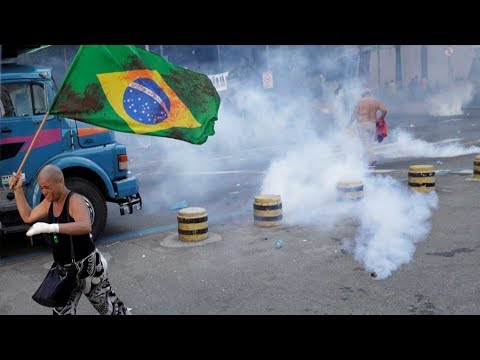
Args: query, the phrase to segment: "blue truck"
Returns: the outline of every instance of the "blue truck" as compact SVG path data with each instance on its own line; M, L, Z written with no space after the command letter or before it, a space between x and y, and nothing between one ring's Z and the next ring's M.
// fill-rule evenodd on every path
M38 172L45 164L54 164L62 169L67 187L83 196L89 209L93 226L92 234L95 240L103 233L107 220L107 202L118 203L121 215L130 214L142 208L138 179L128 170L128 158L126 146L115 141L115 132L104 128L96 127L74 120L53 115L49 115L35 142L22 170L24 181L24 189L27 200L32 207L44 200L38 184ZM27 151L38 128L55 96L56 85L52 77L52 68L47 66L22 65L14 63L3 63L0 69L0 173L2 184L0 191L0 241L8 234L25 232L29 225L23 223L17 209L13 191L9 189L9 179L12 173L17 171Z

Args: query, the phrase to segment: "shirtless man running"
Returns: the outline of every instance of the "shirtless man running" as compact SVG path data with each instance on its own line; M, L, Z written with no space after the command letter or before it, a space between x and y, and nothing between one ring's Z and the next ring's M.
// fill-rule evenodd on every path
M376 129L377 111L381 112L380 118L384 119L387 113L387 109L381 101L372 96L372 95L369 89L363 91L361 95L362 97L357 103L353 112L349 123L346 127L350 127L357 119L359 136L367 152L369 161L369 166L374 166L377 162L374 154L372 148L374 141Z

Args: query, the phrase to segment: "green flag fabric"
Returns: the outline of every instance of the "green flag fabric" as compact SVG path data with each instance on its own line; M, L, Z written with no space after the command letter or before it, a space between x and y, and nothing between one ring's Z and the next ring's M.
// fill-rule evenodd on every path
M172 64L160 56L133 45L81 45L48 112L98 126L122 132L173 138L196 144L203 144L214 132L214 123L218 118L220 98L215 88L207 76Z

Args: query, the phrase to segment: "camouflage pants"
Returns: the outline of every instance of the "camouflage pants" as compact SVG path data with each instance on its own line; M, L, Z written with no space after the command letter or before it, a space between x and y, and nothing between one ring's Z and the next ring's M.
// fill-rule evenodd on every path
M72 293L65 307L53 308L53 315L75 315L78 302L82 294L84 294L100 315L131 315L130 311L125 307L124 303L120 300L112 289L107 274L107 261L97 248L93 253L76 263L79 269L79 276L80 280L79 285Z

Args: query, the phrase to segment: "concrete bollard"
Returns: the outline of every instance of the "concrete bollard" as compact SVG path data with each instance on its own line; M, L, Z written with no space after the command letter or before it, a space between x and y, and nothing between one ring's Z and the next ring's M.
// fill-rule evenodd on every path
M480 155L477 155L474 160L473 178L475 179L480 180Z
M254 224L261 227L273 227L279 225L283 217L282 210L282 204L280 195L265 194L255 196L255 200L253 205L254 213Z
M363 199L363 183L360 181L339 181L336 186L336 198L337 202L348 201L358 201Z
M189 207L179 210L177 215L178 227L178 236L179 240L189 242L193 242L200 241L204 240L208 238L208 216L204 208L196 207Z
M433 165L414 165L409 167L408 178L408 184L411 190L419 192L426 192L435 191L435 171Z

